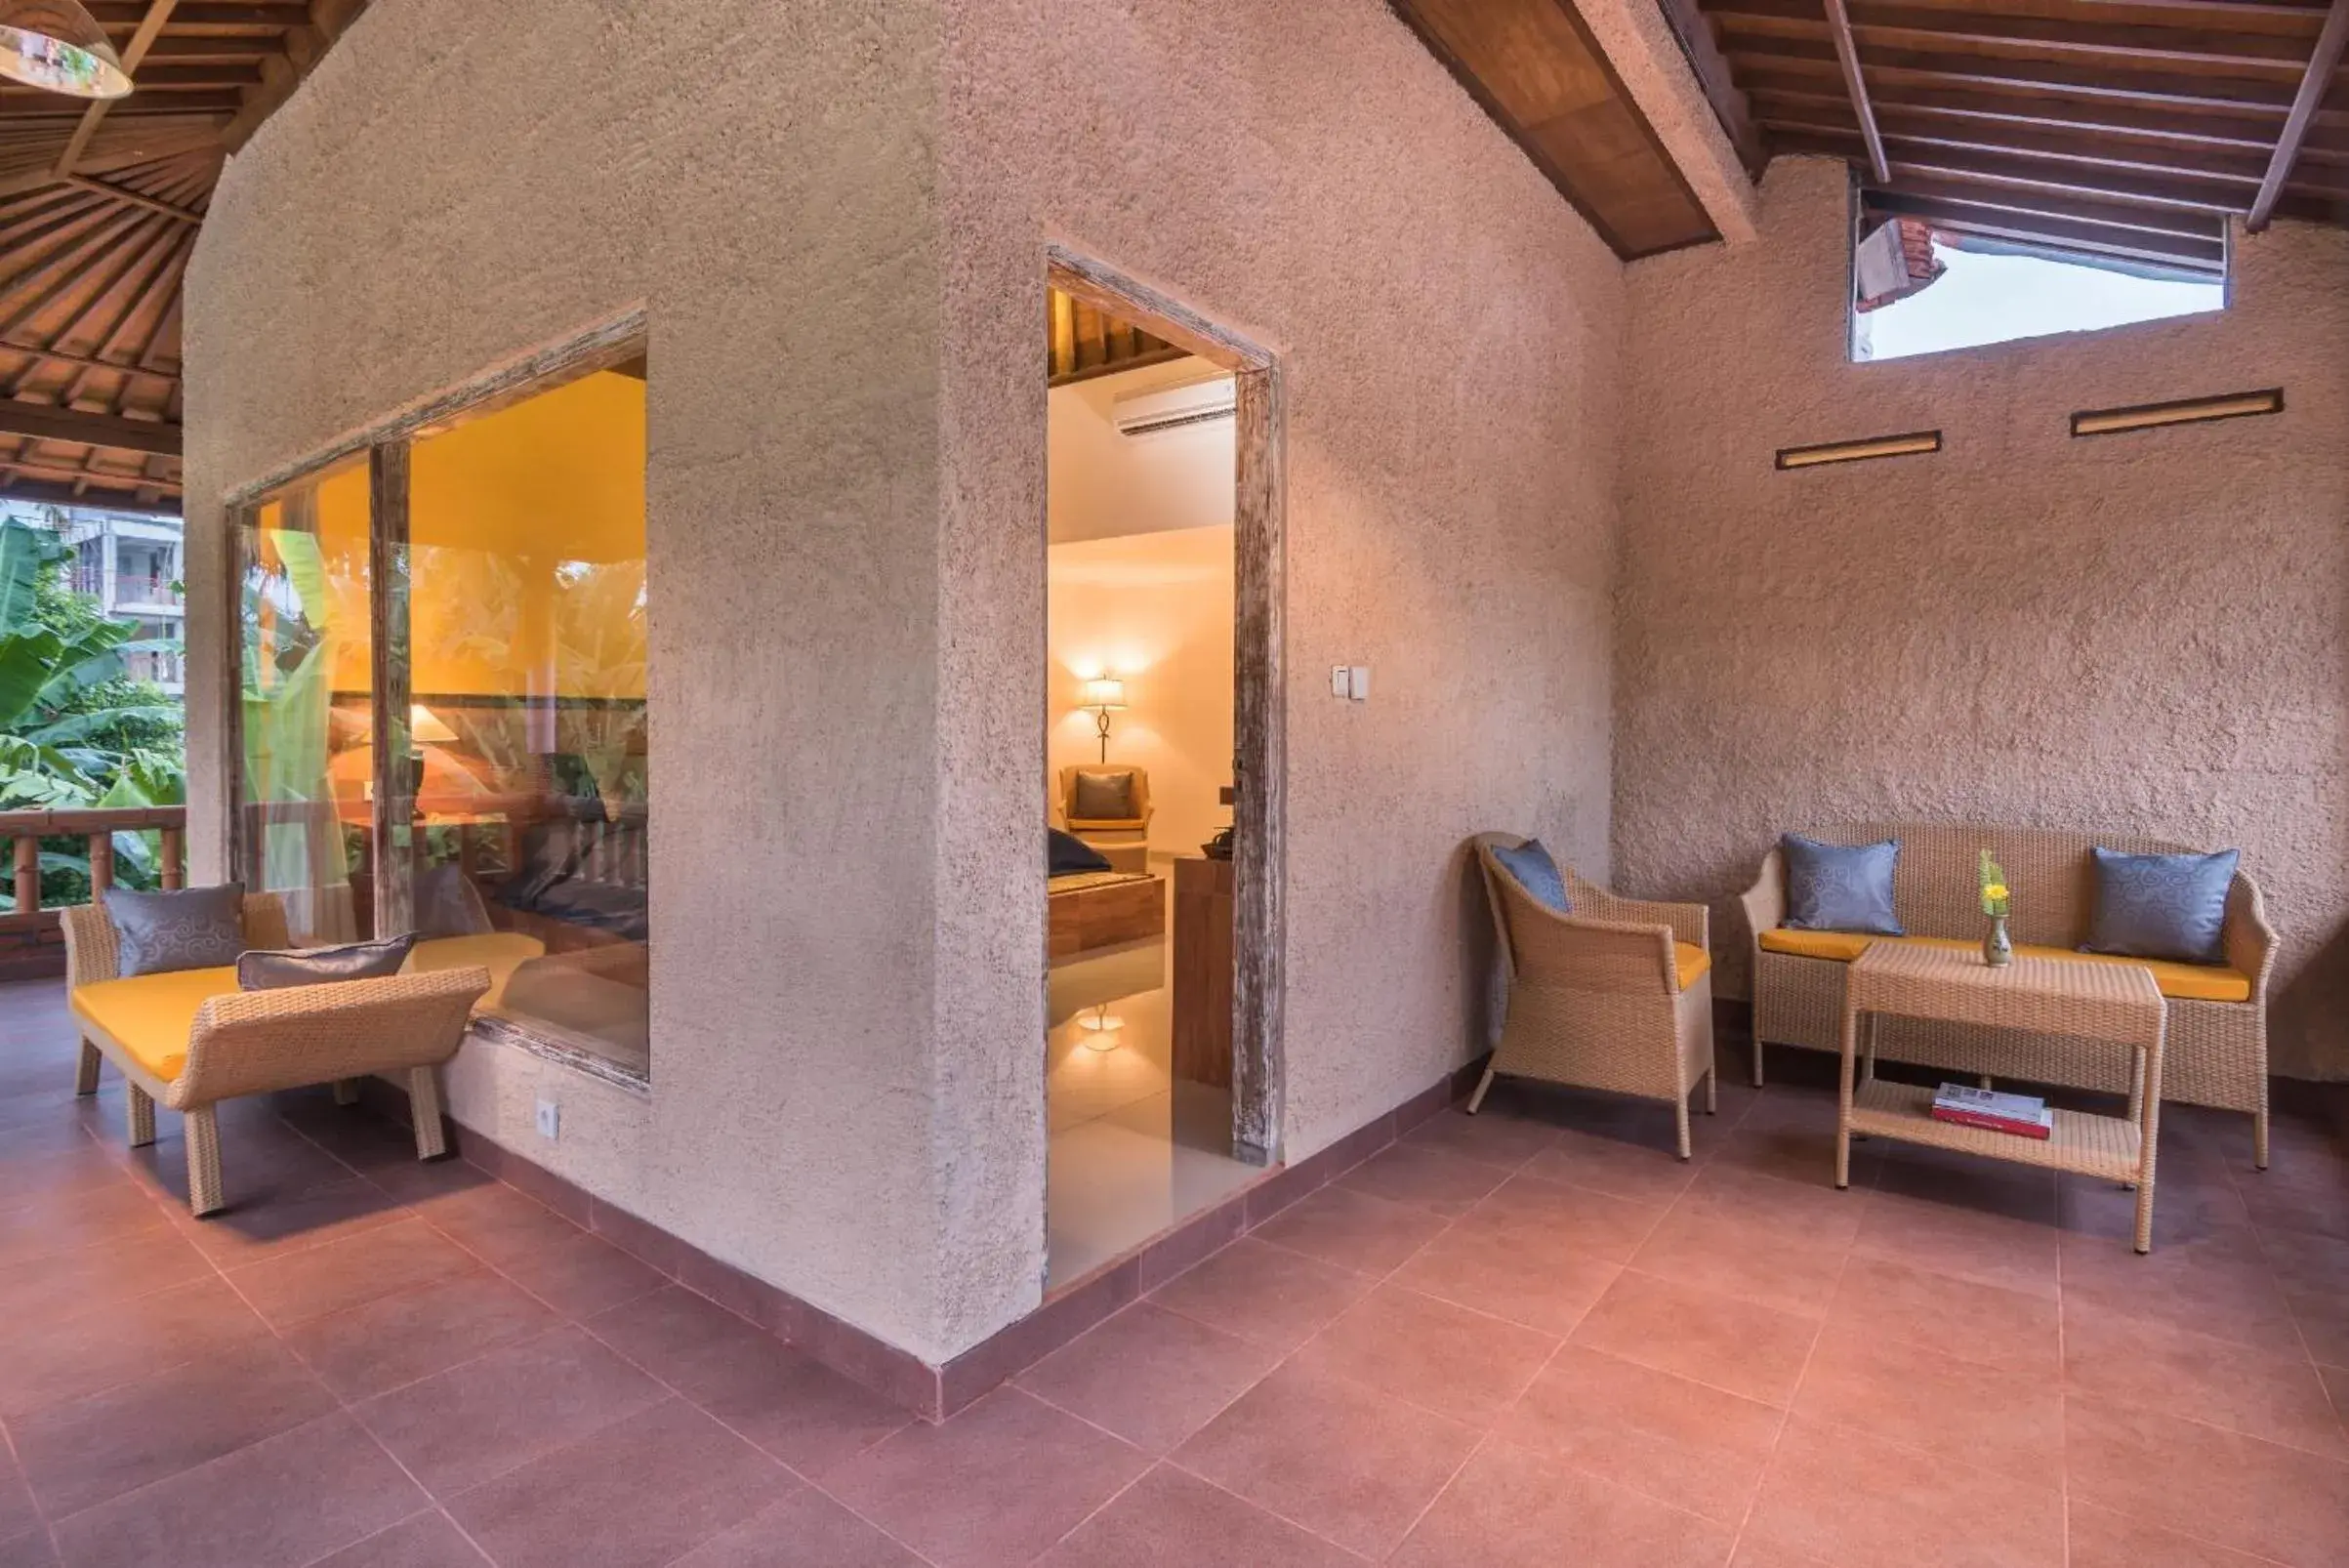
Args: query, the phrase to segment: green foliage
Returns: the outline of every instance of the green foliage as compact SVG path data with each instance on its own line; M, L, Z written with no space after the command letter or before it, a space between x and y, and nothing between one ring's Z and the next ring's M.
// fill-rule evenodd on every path
M1993 918L2005 918L2010 912L2010 891L2003 869L1996 861L1987 847L1979 851L1979 881L1983 914Z
M13 518L0 524L0 811L178 805L185 802L184 722L181 706L153 683L127 678L121 655L165 646L138 640L133 624L109 620L91 599L72 591L64 573L73 552L52 532ZM86 844L76 838L43 841L43 904L80 903L90 896ZM152 834L115 834L118 878L128 886L151 886L156 854Z

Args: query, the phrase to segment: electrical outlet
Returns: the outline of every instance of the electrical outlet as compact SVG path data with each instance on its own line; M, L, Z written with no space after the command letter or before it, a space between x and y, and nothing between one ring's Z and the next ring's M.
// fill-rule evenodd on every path
M559 1135L559 1109L556 1101L541 1098L536 1101L536 1130L541 1136L549 1140L556 1140Z

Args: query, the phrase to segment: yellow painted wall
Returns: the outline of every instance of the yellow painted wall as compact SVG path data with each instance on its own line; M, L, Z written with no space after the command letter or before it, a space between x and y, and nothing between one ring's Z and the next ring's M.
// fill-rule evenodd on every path
M532 689L525 673L533 664L546 672L537 694L643 698L644 616L634 604L642 588L645 548L645 383L604 371L421 440L413 448L411 485L413 690L419 692L515 696ZM319 528L337 588L336 611L345 629L335 684L349 693L371 690L366 625L367 477L364 466L330 478L319 492ZM556 572L566 562L588 567L558 589Z

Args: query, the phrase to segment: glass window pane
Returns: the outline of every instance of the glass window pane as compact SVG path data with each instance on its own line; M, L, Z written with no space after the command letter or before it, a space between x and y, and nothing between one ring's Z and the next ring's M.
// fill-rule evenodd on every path
M365 936L373 928L367 871L371 861L371 635L368 591L370 509L368 471L363 459L281 491L260 507L241 538L242 744L240 794L241 878L249 888L281 892L296 940L326 943Z
M622 372L599 372L418 440L412 449L409 596L418 852L415 890L416 925L427 937L463 935L498 979L489 1009L639 1071L648 1071L647 770L644 382Z

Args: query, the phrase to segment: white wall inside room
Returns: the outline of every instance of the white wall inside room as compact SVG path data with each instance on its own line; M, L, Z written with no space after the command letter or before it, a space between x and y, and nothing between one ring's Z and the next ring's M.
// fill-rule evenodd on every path
M1048 530L1053 544L1231 524L1235 493L1235 423L1219 420L1135 436L1121 435L1112 421L1115 398L1216 378L1215 366L1193 357L1059 387L1050 392Z
M1214 367L1195 357L1054 388L1049 401L1049 563L1048 779L1056 781L1061 766L1101 760L1094 715L1080 707L1085 681L1110 675L1125 681L1127 710L1113 713L1108 759L1148 770L1154 811L1148 843L1153 855L1193 852L1231 819L1217 793L1229 780L1233 745L1234 423L1221 419L1141 435L1121 435L1113 423L1116 398L1213 378Z
M1110 674L1124 681L1128 709L1112 715L1109 760L1147 768L1154 809L1148 844L1153 854L1192 853L1231 818L1216 793L1229 782L1233 741L1233 528L1228 524L1053 545L1049 556L1049 777L1055 780L1062 765L1096 763L1101 754L1092 712L1080 708L1084 681Z

